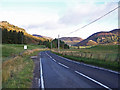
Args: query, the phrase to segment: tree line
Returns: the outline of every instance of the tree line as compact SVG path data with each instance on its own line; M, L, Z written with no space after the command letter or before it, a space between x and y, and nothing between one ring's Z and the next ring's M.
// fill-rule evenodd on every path
M26 37L23 32L19 31L20 32L16 32L16 30L12 30L8 31L7 29L2 29L2 43L5 44L29 44L30 41L32 44L37 44L35 43L34 43L32 38ZM34 41L38 42L38 45L44 45L49 48L51 48L51 42L52 44L52 48L58 48L58 39L55 39L51 41L47 40L48 41L40 41L42 40L37 41L39 40L34 40ZM62 41L60 39L60 48L65 49L69 49L69 46Z
M24 44L25 42L25 38L24 33L19 31L20 32L16 32L16 30L12 30L8 31L7 29L2 29L2 43L9 44Z
M44 45L49 48L51 48L51 42L52 44L52 48L58 48L58 39L55 39L51 41L47 40L49 41L41 41L40 40L39 45ZM60 48L63 49L69 49L69 45L65 44L64 42L60 40Z

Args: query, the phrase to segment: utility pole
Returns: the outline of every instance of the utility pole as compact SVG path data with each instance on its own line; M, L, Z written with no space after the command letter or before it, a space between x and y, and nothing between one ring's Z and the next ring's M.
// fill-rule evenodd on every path
M60 43L59 38L59 34L58 36L58 50L59 52Z
M52 49L52 40L51 42L51 51Z

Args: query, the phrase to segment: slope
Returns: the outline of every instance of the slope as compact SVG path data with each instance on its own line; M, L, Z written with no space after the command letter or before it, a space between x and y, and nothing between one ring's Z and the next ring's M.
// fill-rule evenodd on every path
M33 43L36 44L41 40L42 41L46 41L48 39L41 37L36 37L29 34L25 31L25 29L19 27L11 24L6 21L2 21L1 23L0 21L0 27L2 30L7 29L8 31L12 30L10 31L23 32L26 37L26 41L28 41L25 43L30 44L32 43L33 45Z
M119 38L118 31L119 33L120 29L114 29L114 30L107 32L103 32L105 31L95 33L90 36L86 39L76 44L78 46L82 46L91 45L104 44L118 44Z
M70 45L78 44L77 43L83 40L82 38L78 37L63 37L59 39L63 41L67 44Z

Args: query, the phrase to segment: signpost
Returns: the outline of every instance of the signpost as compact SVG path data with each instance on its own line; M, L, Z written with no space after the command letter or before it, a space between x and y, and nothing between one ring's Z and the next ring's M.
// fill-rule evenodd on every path
M24 45L24 50L27 50L27 45Z

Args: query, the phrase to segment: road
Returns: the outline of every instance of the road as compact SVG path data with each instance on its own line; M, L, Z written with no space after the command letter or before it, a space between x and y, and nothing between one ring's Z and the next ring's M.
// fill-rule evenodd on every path
M40 88L92 88L96 89L100 88L105 89L113 89L118 88L118 78L120 74L117 72L101 68L100 68L90 65L78 62L67 59L52 53L49 51L44 51L39 54L40 66Z

